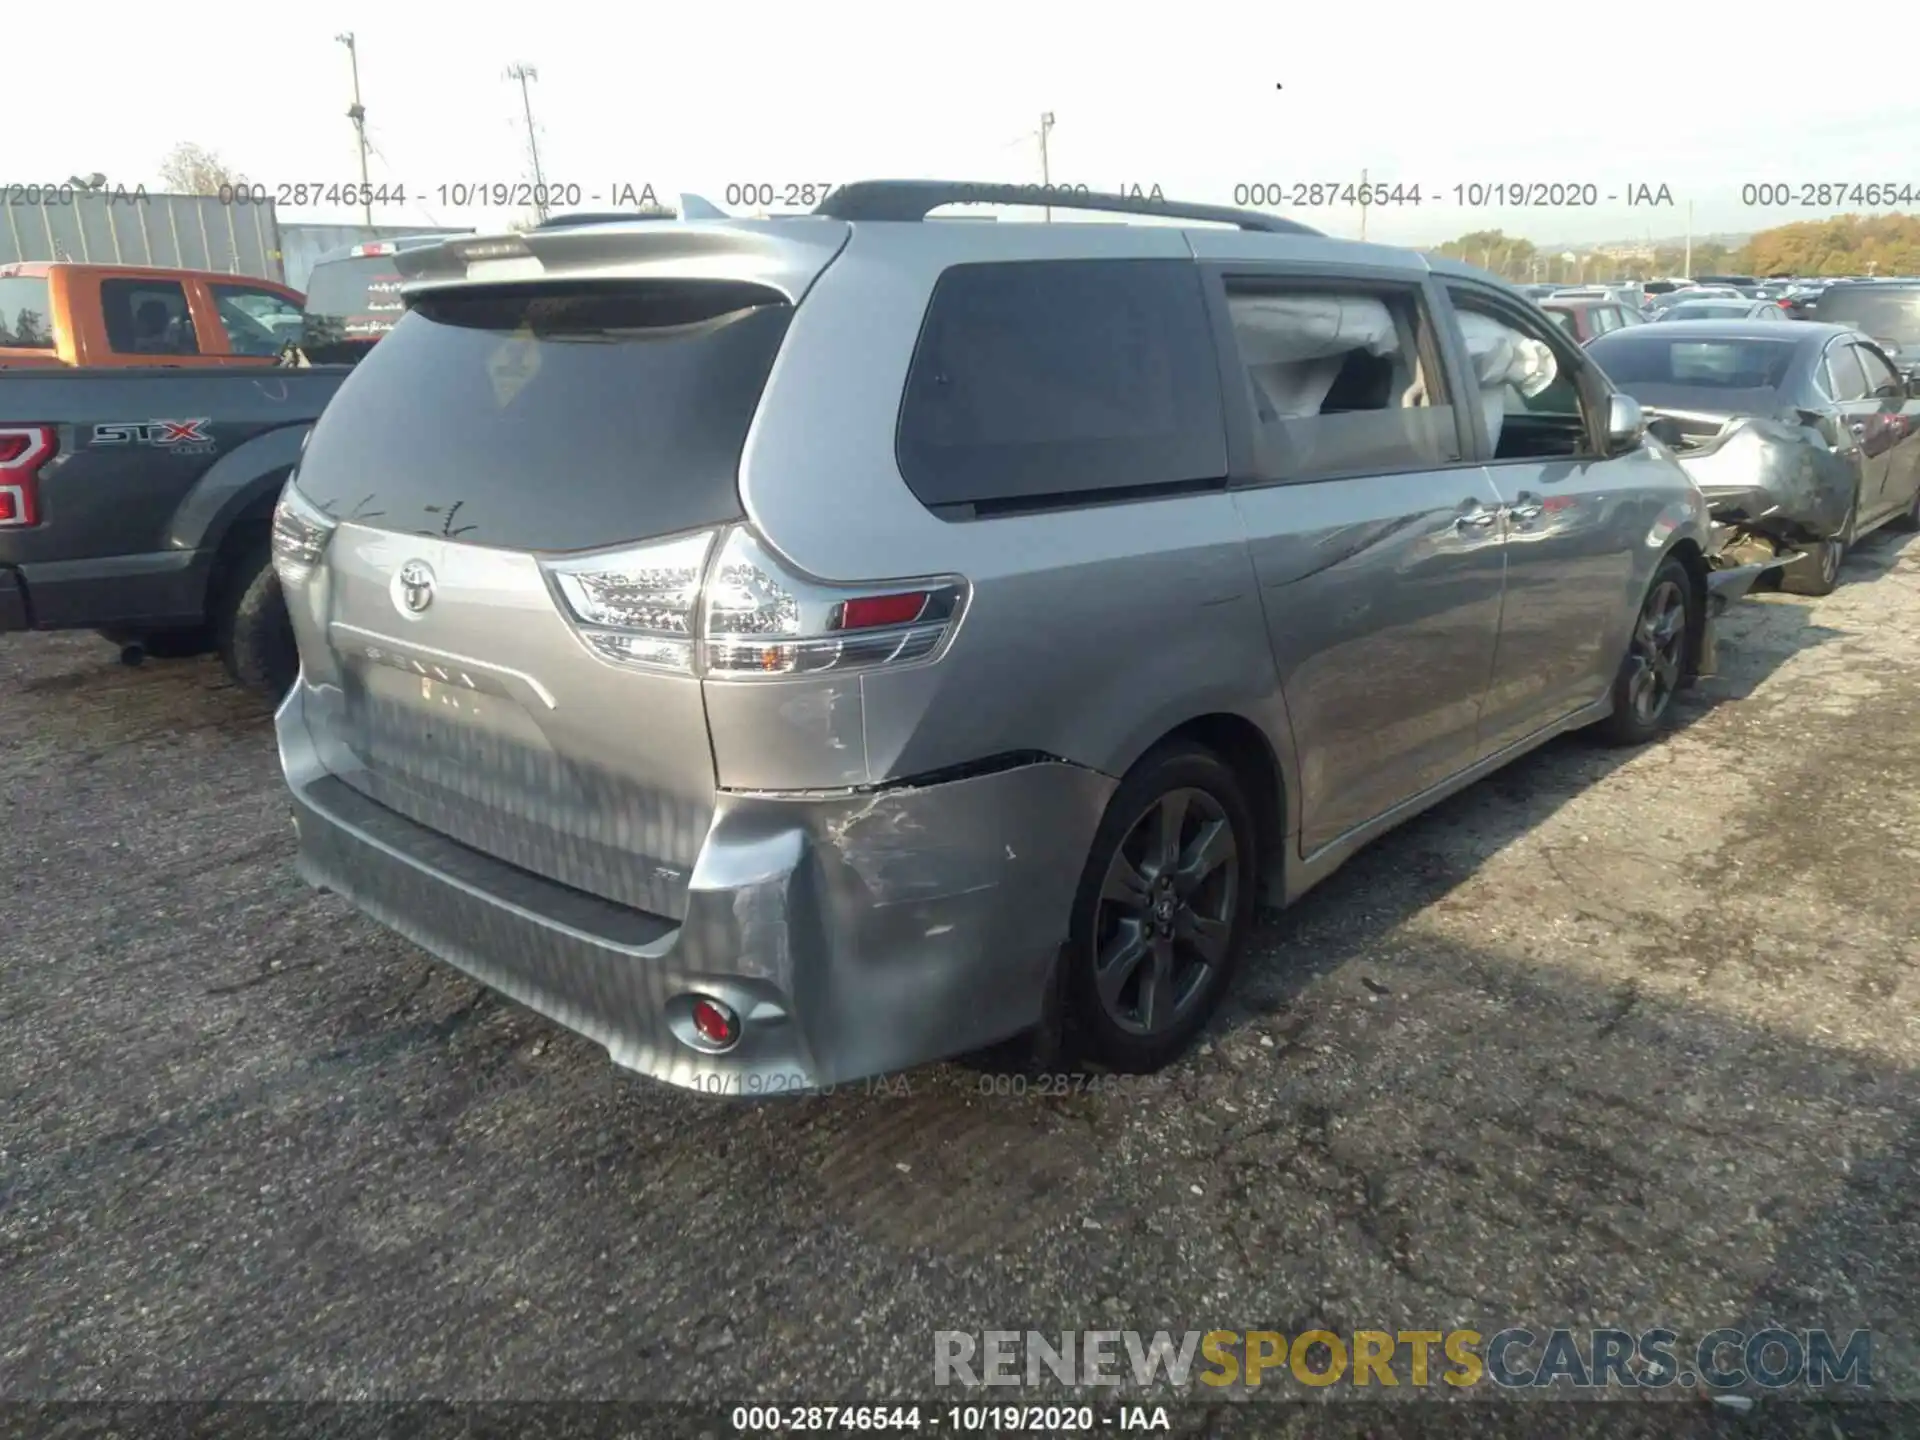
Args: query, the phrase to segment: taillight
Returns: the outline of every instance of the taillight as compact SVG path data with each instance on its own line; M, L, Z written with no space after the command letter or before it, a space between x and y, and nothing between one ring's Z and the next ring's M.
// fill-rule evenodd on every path
M293 481L288 481L274 513L271 534L271 546L274 568L282 584L291 586L303 582L318 564L337 522L301 494Z
M702 643L705 672L714 676L790 675L872 668L922 659L937 651L958 613L966 585L952 577L868 587L829 586L796 578L773 559L747 529L735 528L728 533L712 566L706 588Z
M690 674L694 672L694 631L702 572L714 538L710 532L640 545L616 552L545 565L587 643L607 658L645 668Z
M349 258L367 258L387 256L397 253L398 246L389 242L371 242L354 245L349 252Z
M938 650L958 617L967 585L954 577L861 586L831 585L798 577L772 557L748 530L735 526L717 544L711 531L543 565L585 642L610 660L654 670L725 678L774 677L869 669L928 658Z
M10 529L27 528L39 523L38 475L43 466L55 456L58 450L57 433L54 427L39 425L0 425L0 528Z

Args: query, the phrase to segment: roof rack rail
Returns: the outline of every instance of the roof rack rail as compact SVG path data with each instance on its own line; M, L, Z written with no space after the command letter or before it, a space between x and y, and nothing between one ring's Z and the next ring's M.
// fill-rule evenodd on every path
M1121 213L1228 224L1244 230L1319 236L1322 232L1294 221L1256 211L1117 194L1046 189L1015 184L917 180L883 180L846 183L829 192L812 214L847 221L922 221L934 209L954 203L1034 207Z

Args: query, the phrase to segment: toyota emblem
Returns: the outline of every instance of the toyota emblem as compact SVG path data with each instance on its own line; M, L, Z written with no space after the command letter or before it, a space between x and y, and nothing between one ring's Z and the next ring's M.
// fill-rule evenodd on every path
M412 560L403 565L396 575L394 592L397 603L406 612L417 615L427 610L433 601L435 579L433 571L424 561Z

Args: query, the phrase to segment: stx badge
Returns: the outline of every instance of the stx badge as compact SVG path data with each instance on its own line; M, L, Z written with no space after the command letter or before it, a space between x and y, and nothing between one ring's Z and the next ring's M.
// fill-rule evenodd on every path
M94 429L92 443L97 446L128 445L147 445L184 453L209 454L215 446L208 429L212 422L210 416L186 420L158 419L145 422L97 424Z

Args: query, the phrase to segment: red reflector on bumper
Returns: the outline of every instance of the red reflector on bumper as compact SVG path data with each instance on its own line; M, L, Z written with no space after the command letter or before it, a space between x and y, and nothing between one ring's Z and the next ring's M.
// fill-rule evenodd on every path
M839 628L849 630L908 624L917 619L926 605L927 591L902 594L856 598L843 603Z

